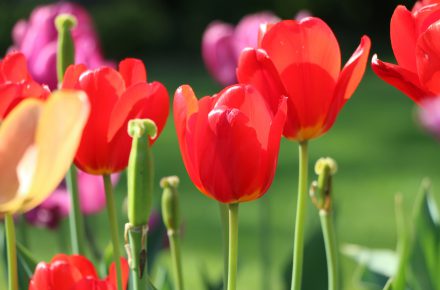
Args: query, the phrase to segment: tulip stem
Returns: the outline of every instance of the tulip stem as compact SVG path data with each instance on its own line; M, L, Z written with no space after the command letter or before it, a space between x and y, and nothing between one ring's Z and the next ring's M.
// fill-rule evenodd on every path
M16 239L14 222L12 214L7 213L5 216L6 238L7 242L7 252L8 268L8 272L9 290L18 290L18 283L17 260Z
M113 190L110 175L105 173L103 176L106 198L106 202L110 227L111 236L113 249L113 253L117 276L117 290L123 290L122 281L122 274L121 263L120 259L121 255L120 244L118 232L118 226L117 221L118 221Z
M229 244L228 237L229 228L228 221L228 207L226 204L219 202L219 206L221 223L222 230L223 252L223 262L224 266L223 273L223 289L225 290L227 289L228 277L228 257L229 247L228 242Z
M175 289L178 290L183 290L184 288L183 283L183 279L181 263L180 244L179 236L178 231L172 230L168 230L168 237L170 242L170 246L173 263L174 274L175 278L175 284L176 282Z
M328 275L328 290L339 290L339 278L338 255L338 250L336 238L333 221L332 212L322 209L319 212L322 230L324 239L326 254L327 265Z
M66 176L66 184L70 195L71 209L69 215L69 220L71 237L72 249L73 253L83 255L85 254L84 241L84 223L80 207L77 178L77 171L75 166L72 164Z
M236 290L237 272L238 248L238 212L239 206L238 202L233 204L229 204L229 257L228 262L229 266L228 275L228 290Z
M294 240L293 257L292 279L291 290L301 290L302 269L304 244L304 230L306 213L308 194L307 196L308 164L308 145L307 141L299 142L299 168L298 191L297 204L296 219Z

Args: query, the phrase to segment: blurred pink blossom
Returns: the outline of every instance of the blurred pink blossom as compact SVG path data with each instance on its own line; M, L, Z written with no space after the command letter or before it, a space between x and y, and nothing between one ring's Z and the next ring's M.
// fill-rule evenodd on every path
M424 101L421 105L419 111L419 117L420 121L424 128L432 134L440 141L440 98L436 97L437 98L431 98Z
M242 50L247 47L256 48L258 44L258 37L260 25L266 23L275 23L281 20L270 11L265 11L248 15L242 18L236 27L230 24L219 21L215 21L208 25L202 37L202 57L209 72L217 82L224 86L236 83L236 69L239 57ZM306 10L301 10L294 18L298 20L312 15Z
M66 2L60 2L52 4L41 6L34 9L31 14L29 20L21 20L16 23L12 31L13 45L12 49L18 50L24 53L28 60L28 65L30 73L37 82L46 84L52 89L57 88L56 61L57 39L57 33L54 22L56 16L62 13L68 13L74 15L77 19L77 26L73 29L72 34L75 45L75 62L84 64L91 69L104 65L114 65L104 60L102 55L98 38L93 26L92 20L87 11L82 7L77 4Z
M69 193L64 182L59 185L59 186L43 203L34 209L26 213L26 218L31 224L42 227L46 227L52 229L57 227L60 221L68 215L71 207ZM79 170L78 171L78 183L80 206L82 213L86 215L98 213L106 207L106 201L102 176L91 175ZM111 179L114 186L119 181L119 174L112 174Z

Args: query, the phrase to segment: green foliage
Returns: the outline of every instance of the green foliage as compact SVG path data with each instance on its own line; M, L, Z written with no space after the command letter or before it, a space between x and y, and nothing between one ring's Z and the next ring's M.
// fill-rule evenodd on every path
M440 277L438 273L440 265L440 225L438 208L432 196L430 182L424 181L420 192L414 206L414 213L411 220L407 224L401 214L400 203L397 203L397 221L399 226L406 225L407 228L400 228L399 231L397 251L369 249L354 245L345 245L342 250L344 254L355 260L364 267L361 271L359 279L361 284L369 290L383 289L388 290L440 290Z

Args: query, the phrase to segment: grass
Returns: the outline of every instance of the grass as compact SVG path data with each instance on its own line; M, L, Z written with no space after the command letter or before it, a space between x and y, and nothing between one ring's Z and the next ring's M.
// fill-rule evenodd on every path
M428 176L432 178L434 185L440 184L438 167L440 163L439 144L421 129L414 118L414 104L406 96L379 80L368 67L364 80L350 101L346 104L334 126L326 135L310 143L310 175L313 179L313 164L320 156L332 156L338 163L339 169L334 181L334 202L336 210L336 227L340 243L353 243L378 248L395 248L394 194L402 191L408 214L422 178ZM272 211L271 222L272 226L271 275L272 290L285 289L283 274L291 258L297 182L297 143L282 140L277 172L272 186L267 194L259 201L242 204L240 209L238 289L246 290L253 289L259 290L261 271L258 236L259 232L258 202L269 203ZM217 203L199 193L188 178L181 159L171 114L165 129L154 147L157 182L162 176L180 175L181 211L185 228L182 244L186 289L202 289L201 274L204 270L212 279L220 279L222 270L221 235ZM198 62L194 63L189 60L157 61L147 59L149 79L163 81L171 95L180 83L190 83L199 96L215 93L218 89ZM304 290L325 290L326 278L320 274L324 268L320 247L316 248L314 236L320 237L319 232L318 213L311 206L308 211L308 236ZM48 259L56 250L56 236L44 230L33 230L32 248L40 259ZM355 264L341 256L346 290L358 289L352 280ZM104 245L110 239L105 227L97 227L97 231L101 238L100 243ZM166 252L159 261L166 265L170 263ZM155 200L157 204L160 200L160 190L157 185ZM119 195L124 192L122 183L119 187ZM41 234L49 237L42 243ZM103 222L105 214L97 218Z

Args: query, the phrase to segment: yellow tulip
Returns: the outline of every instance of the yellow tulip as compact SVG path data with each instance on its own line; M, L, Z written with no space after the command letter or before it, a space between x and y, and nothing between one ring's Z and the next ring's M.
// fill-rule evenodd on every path
M51 94L47 101L32 99L27 99L21 102L3 121L0 126L0 216L20 212L25 212L40 204L56 188L63 178L71 165L79 144L84 126L88 118L90 109L87 95L82 91L60 90Z

